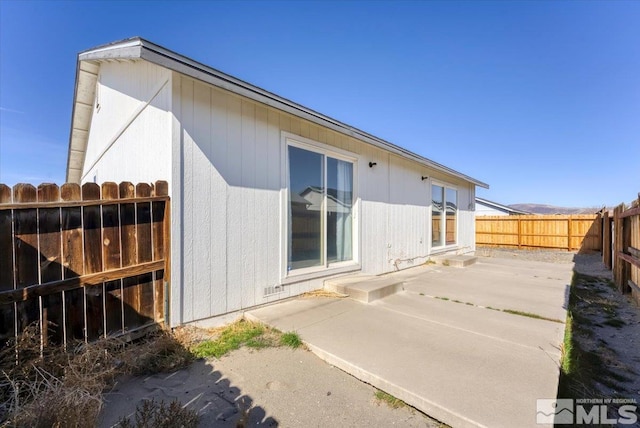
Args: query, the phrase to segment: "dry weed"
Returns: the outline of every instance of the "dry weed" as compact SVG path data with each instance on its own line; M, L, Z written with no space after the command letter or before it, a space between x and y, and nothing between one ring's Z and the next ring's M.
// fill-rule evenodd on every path
M13 388L17 391L21 389L24 405L19 402L12 403L13 407L9 424L15 426L24 426L48 428L65 426L82 427L95 425L98 416L102 406L101 391L96 391L93 384L88 384L89 388L83 388L76 385L71 385L40 368L35 368L36 377L29 382L23 382L19 385L13 384Z
M16 426L89 426L94 424L101 407L101 394L105 387L118 373L118 368L115 363L116 357L124 347L124 343L116 339L104 339L91 344L77 343L66 348L59 346L52 346L41 348L39 329L37 325L32 325L0 351L0 367L2 371L0 394L0 424Z
M337 298L344 298L348 297L348 294L344 294L323 289L316 289L318 290L313 290L302 294L300 297L305 298L316 298L320 297Z
M127 343L118 338L106 338L87 344L82 342L67 346L67 348L52 346L41 349L39 330L37 324L28 328L17 338L0 351L0 426L29 426L40 427L79 426L95 426L102 404L102 393L118 375L126 373L141 374L171 371L188 365L193 359L191 352L169 332L160 331L132 343Z
M198 412L182 406L180 402L174 401L167 404L163 401L158 402L153 399L143 401L136 409L134 417L135 423L132 422L130 418L121 418L117 426L120 428L194 428L198 426L199 422Z
M161 330L142 339L133 346L129 346L120 356L127 372L138 375L173 371L185 367L191 363L194 358L187 343L183 343L172 333L167 331ZM186 339L183 334L182 339Z

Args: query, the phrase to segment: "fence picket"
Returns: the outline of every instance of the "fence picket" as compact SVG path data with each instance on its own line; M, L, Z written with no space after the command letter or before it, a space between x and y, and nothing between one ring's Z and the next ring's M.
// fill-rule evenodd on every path
M105 270L115 269L122 267L121 233L120 212L119 205L110 205L102 207L103 234L102 244L103 246L103 254L105 265ZM105 329L107 335L122 333L124 332L124 327L122 294L122 279L103 283L104 291ZM114 200L119 199L119 185L113 182L107 182L102 184L102 199L107 200Z
M10 290L14 289L14 274L13 251L12 232L13 214L13 210L0 211L0 247L2 250L0 253L0 291ZM11 203L11 188L3 184L0 184L0 203Z
M122 267L120 244L120 222L118 205L105 205L102 209L102 247L104 267L105 270L116 269ZM118 199L118 184L111 182L107 182L102 184L101 188L102 192L102 199L107 200L111 200Z
M123 266L130 266L137 263L137 246L136 223L136 206L132 203L120 204L121 230L121 237L123 257ZM123 279L123 303L124 323L131 328L140 327L143 323L139 315L140 305L140 288L137 276ZM135 186L129 182L123 182L119 184L120 199L129 199L135 197Z
M120 204L121 237L122 247L122 267L134 265L137 261L136 246L135 204L131 203ZM129 182L122 182L119 186L119 199L135 198L135 188L133 184Z
M83 208L84 258L84 270L85 274L95 273L103 270L102 241L101 206L88 206ZM103 286L98 285L85 288L85 332L86 340L92 341L104 336L105 323L104 316L103 299L104 293ZM87 201L100 200L100 187L94 183L85 183L82 187L82 200Z
M45 283L62 279L61 234L61 217L60 208L38 208L38 228L40 283ZM41 324L43 345L47 347L49 343L62 344L64 340L64 326L62 302L62 292L40 297L41 315ZM58 186L54 184L43 184L37 187L37 202L58 202L60 198L60 191Z
M164 258L167 249L165 247L165 222L169 220L165 218L165 212L169 204L165 201L152 202L152 224L153 260L160 260ZM164 303L164 275L167 273L163 270L155 273L154 285L154 318L156 322L164 321L165 312ZM152 194L155 196L168 196L168 183L165 181L158 181L153 185Z
M83 240L82 217L82 206L63 206L61 212L63 279L75 278L84 274ZM71 340L85 340L85 288L63 291L65 318L65 343ZM72 202L82 201L80 185L73 183L65 183L60 187L61 201Z
M136 204L136 236L138 263L150 262L153 258L152 221L151 220L151 202L141 202ZM143 318L139 320L144 324L154 321L154 284L152 274L139 276L138 278L139 282L138 289L139 306L137 312ZM139 183L135 188L136 198L147 198L151 196L151 186L145 183Z
M32 208L14 210L14 236L15 274L15 288L18 289L38 283L38 260L37 210ZM38 300L23 301L16 304L16 327L18 331L22 331L28 326L39 319L39 304ZM20 203L37 202L36 188L29 184L21 184L14 185L13 191L14 201Z
M0 247L3 251L0 251L0 292L14 290L14 272L13 241L12 233L13 227L13 210L0 211ZM6 340L15 335L15 304L11 303L6 305L0 305L0 349L3 347ZM0 183L0 203L12 203L12 192L10 187Z
M84 273L86 274L98 272L103 270L102 258L101 225L101 211L100 206L88 206L83 209L84 248ZM87 201L95 201L100 200L100 187L94 183L85 183L82 187L82 200Z
M149 262L153 260L152 234L151 229L152 225L151 218L151 202L142 202L136 204L136 226L137 260L138 263ZM141 183L136 186L135 194L136 198L145 198L151 196L151 186L145 183Z

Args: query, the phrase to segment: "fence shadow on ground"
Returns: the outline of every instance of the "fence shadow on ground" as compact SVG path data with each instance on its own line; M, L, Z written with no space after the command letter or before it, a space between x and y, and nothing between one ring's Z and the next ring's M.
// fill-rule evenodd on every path
M177 399L186 407L198 413L200 420L200 426L232 427L249 426L277 427L279 424L277 420L267 415L266 410L260 406L255 405L254 400L235 386L219 371L215 369L215 361L199 359L186 368L169 374L165 373L142 377L131 377L121 380L105 397L103 410L101 415L100 426L106 428L116 425L121 417L132 417L137 407L145 400L151 400L169 402Z

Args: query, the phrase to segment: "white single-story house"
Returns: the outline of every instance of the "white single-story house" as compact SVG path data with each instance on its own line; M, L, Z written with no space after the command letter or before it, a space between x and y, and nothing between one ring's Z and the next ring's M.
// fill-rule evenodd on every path
M362 131L145 40L133 38L83 51L78 58L67 172L67 182L150 182L167 179L171 201L171 261L170 318L172 326L206 320L323 287L325 279L351 273L379 274L425 262L430 255L446 252L467 253L475 251L474 203L476 186L488 188L487 184Z
M497 203L483 198L475 197L475 208L476 216L498 216L521 215L526 215L531 213L513 208L508 206Z

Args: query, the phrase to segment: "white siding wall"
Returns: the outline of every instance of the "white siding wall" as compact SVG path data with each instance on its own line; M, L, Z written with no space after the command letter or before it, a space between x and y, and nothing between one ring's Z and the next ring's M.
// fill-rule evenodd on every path
M195 321L280 299L321 287L326 277L285 285L281 293L265 297L264 288L280 285L282 201L285 195L280 182L283 169L282 131L297 135L354 153L360 158L358 169L358 196L360 200L360 248L362 272L377 274L423 262L430 252L430 180L421 181L421 175L436 176L440 180L458 186L460 248L470 251L474 247L473 220L474 185L443 175L439 175L418 164L277 110L181 75L173 74L173 111L175 115L173 134L172 249L172 325ZM367 165L370 161L378 163L372 169Z
M458 252L465 253L475 251L475 213L474 209L475 205L475 185L468 183L459 183L458 188L458 212L459 216L458 223Z
M98 84L96 91L96 103L93 107L93 113L83 173L82 182L129 181L136 183L170 179L171 169L171 118L169 110L171 106L171 71L144 61L129 62L101 62L99 71Z

